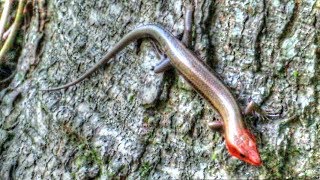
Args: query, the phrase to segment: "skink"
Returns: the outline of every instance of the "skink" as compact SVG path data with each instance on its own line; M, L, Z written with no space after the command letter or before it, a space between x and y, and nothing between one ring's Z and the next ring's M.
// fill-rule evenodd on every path
M217 77L212 74L209 67L208 67L202 62L187 48L169 32L160 26L156 25L143 25L133 30L126 35L95 65L80 77L72 82L62 86L45 90L46 91L53 91L66 88L76 84L86 78L100 67L105 64L114 56L123 49L130 43L141 38L150 38L159 44L162 49L169 58L171 63L181 74L219 113L222 119L226 146L230 154L244 161L253 165L258 166L262 164L254 136L249 131L244 125L242 115L238 105L230 92Z

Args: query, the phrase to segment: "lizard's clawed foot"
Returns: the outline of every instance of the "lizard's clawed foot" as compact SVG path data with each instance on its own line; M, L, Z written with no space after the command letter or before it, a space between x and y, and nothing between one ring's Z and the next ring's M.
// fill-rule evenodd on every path
M272 113L270 111L266 111L261 108L258 104L253 101L250 101L245 109L243 114L246 115L252 114L258 117L259 118L269 120L269 117L275 117L280 115Z

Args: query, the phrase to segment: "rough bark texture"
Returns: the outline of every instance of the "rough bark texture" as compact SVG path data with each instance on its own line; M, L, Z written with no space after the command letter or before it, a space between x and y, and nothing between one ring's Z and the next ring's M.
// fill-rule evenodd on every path
M48 3L49 22L46 27L43 42L36 51L37 39L42 36L35 31L36 18L34 18L25 39L25 47L19 60L18 73L8 88L2 90L0 96L1 105L0 138L0 176L4 178L28 179L35 178L55 178L72 179L126 177L133 179L140 177L163 178L319 178L320 166L320 147L319 140L320 110L319 99L320 93L319 38L320 19L319 14L320 2L315 0L288 0L284 1L258 0L249 1L207 0L197 2L195 10L194 47L195 53L213 68L215 72L229 88L243 108L251 97L266 110L280 115L270 119L261 119L252 116L246 117L246 123L256 136L264 166L255 168L229 156L221 133L210 131L206 123L220 117L174 70L161 74L156 74L151 70L159 61L148 40L143 41L140 53L136 54L134 45L130 45L109 64L81 83L66 90L47 93L38 90L64 84L78 77L96 62L125 34L139 24L148 23L159 23L176 35L183 31L183 10L187 2L177 1L113 1L55 0Z

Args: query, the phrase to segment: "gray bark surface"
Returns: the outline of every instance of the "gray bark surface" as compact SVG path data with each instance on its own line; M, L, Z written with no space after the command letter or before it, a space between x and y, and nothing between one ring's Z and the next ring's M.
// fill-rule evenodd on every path
M259 1L200 1L196 3L194 31L194 52L214 69L214 73L227 85L243 109L251 98L265 109L280 116L264 119L253 116L246 116L246 123L256 137L263 163L262 167L253 167L231 157L226 149L223 137L219 132L212 132L206 124L220 117L215 110L187 84L177 72L171 71L161 74L156 74L151 70L160 60L147 39L143 41L140 53L136 53L133 43L119 54L107 65L82 82L65 90L47 93L38 90L65 84L78 77L91 67L125 34L140 24L153 23L161 24L175 35L181 34L183 30L183 11L187 2L179 1L111 1L55 0L48 3L49 21L46 26L44 37L39 53L35 48L40 34L36 32L36 18L34 18L25 39L25 47L19 59L18 72L9 87L0 91L0 176L4 179L75 179L126 177L130 179L143 178L179 179L192 178L210 179L215 178L320 178L320 162L320 107L319 103L320 79L319 18L320 1L313 0Z

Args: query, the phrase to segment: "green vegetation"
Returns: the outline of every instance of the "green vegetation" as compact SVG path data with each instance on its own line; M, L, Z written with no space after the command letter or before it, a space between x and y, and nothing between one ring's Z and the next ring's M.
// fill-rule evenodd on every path
M140 172L141 178L146 178L150 173L152 169L152 166L147 162L143 163L142 164L142 165L139 170Z
M86 138L82 136L79 134L68 125L62 125L63 129L63 130L70 141L71 144L76 146L76 150L77 148L78 152L76 155L74 163L78 169L85 166L91 167L95 165L99 166L100 171L99 174L101 174L101 169L103 169L103 159L95 148L90 145Z

